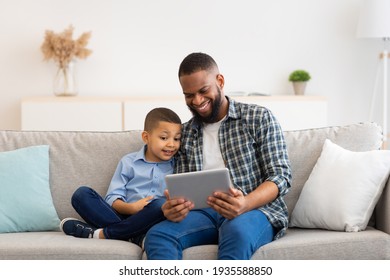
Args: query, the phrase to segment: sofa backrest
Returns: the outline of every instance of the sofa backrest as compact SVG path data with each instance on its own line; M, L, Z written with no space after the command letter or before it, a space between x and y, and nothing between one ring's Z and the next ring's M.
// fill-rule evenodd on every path
M365 151L376 150L381 148L383 136L381 128L376 123L361 123L351 125L320 128L285 132L285 137L291 164L293 180L291 188L285 199L290 213L291 214L298 199L304 185L308 178L322 151L323 145L326 139L330 139L334 143L346 149L353 151Z
M60 219L67 217L79 217L73 209L70 203L70 198L75 189L83 185L90 186L103 196L105 195L115 169L121 157L128 153L139 150L143 144L140 131L108 132L56 132L12 131L0 131L0 152L35 145L41 145L45 144L50 146L50 182L53 201ZM373 123L362 123L353 125L294 131L286 131L285 136L293 174L292 188L286 196L286 202L291 214L305 182L308 178L321 152L323 143L327 138L344 148L355 151L365 151L379 149L381 145L382 136L380 127Z

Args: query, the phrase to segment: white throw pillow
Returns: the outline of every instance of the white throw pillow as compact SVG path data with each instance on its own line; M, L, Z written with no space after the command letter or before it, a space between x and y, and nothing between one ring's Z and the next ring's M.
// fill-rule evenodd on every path
M333 143L327 139L324 144L322 152L308 179L305 184L295 207L291 215L290 227L313 228L319 228L331 230L353 232L360 231L365 229L382 192L386 182L390 174L390 150L377 150L365 152L355 152L347 150Z

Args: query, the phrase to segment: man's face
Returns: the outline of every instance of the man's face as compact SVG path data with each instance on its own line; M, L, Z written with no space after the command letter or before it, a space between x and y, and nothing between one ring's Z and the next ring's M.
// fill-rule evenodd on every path
M227 101L224 97L222 91L224 80L222 75L215 72L211 72L202 70L188 75L181 76L179 80L181 84L187 105L195 117L196 118L203 122L210 123L216 122L222 119L227 114Z

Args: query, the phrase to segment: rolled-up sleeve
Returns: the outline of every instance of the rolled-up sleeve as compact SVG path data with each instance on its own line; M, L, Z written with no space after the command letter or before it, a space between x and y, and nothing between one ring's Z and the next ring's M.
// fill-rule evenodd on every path
M266 110L263 115L260 133L258 133L259 140L262 145L259 146L260 152L259 152L262 170L262 174L266 174L266 181L274 182L278 187L280 196L284 196L288 191L291 186L291 177L292 179L290 164L286 145L283 132L280 125L274 116L270 111Z

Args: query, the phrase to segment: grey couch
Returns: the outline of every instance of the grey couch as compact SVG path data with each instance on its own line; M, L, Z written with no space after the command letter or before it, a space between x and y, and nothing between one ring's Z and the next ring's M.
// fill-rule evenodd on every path
M0 152L40 144L50 145L50 182L53 201L59 218L78 217L70 203L70 196L79 185L89 185L104 195L118 161L125 154L139 149L142 144L139 131L111 132L43 132L21 131L0 131ZM253 259L390 259L390 185L389 180L366 230L360 232L352 233L313 229L289 228L285 236L261 248L254 254ZM55 231L6 233L0 234L0 259L145 259L146 256L140 247L129 242L110 240L82 239L64 235L60 230ZM285 199L291 214L297 201L303 186L318 158L326 138L347 149L355 151L366 151L380 148L382 136L380 127L372 123L363 123L344 126L295 131L286 131L285 135L292 167L293 179L292 187ZM215 259L217 248L214 244L186 249L184 253L184 259Z

